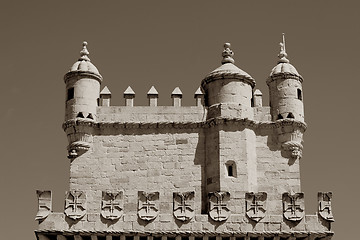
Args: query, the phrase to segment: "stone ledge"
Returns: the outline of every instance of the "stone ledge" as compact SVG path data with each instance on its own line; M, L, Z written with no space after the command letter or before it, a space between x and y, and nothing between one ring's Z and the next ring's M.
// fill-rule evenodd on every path
M85 119L81 119L69 120L63 123L62 127L65 130L70 127L77 126L86 126L99 129L108 128L132 129L137 128L148 129L155 128L188 129L207 128L219 125L223 125L232 124L236 126L244 126L251 129L278 129L282 127L288 126L292 126L298 128L303 131L305 131L307 127L306 123L299 121L291 119L284 119L278 120L274 122L267 122L257 121L251 120L247 118L223 118L219 117L217 118L212 118L205 121L193 122L177 122L173 121L155 122L98 122L90 121Z

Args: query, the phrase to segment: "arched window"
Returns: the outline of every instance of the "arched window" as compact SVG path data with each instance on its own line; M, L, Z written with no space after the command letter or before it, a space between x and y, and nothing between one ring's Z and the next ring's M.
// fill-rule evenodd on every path
M73 88L69 88L67 91L67 101L73 99L74 97L74 88L72 87Z
M297 98L300 100L302 100L302 93L301 89L297 89Z
M237 177L237 174L236 165L234 161L227 161L225 165L226 169L226 173L228 177Z

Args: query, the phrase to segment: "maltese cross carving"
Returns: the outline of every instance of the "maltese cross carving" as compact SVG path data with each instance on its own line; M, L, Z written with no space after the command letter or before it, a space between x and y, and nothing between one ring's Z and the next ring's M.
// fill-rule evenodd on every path
M52 195L51 191L43 191L37 190L38 202L38 211L36 215L35 220L42 220L46 218L50 213L52 209Z
M191 220L194 216L194 199L195 193L196 192L193 191L189 192L184 192L182 193L178 192L174 192L173 195L173 211L174 217L178 220L183 221L183 222Z
M146 221L150 221L154 219L158 216L158 206L159 192L155 192L147 193L143 191L139 191L138 194L138 214L139 218Z
M230 215L230 211L228 207L227 208L227 203L230 199L230 193L228 192L210 192L209 195L209 215L212 220L217 221L223 221L227 220Z
M121 192L107 192L103 191L102 194L102 199L101 216L106 219L111 220L116 220L120 218L122 216L123 212L123 193Z
M332 222L334 221L334 218L332 212L331 202L332 196L332 192L319 192L318 195L318 204L319 208L318 210L319 214L324 220Z
M74 220L77 220L81 218L85 215L86 211L86 196L84 192L80 191L69 191L66 193L65 206L65 211L66 216Z
M303 218L305 213L304 210L304 193L297 193L293 194L287 193L283 193L282 197L283 205L283 214L286 219L290 221L299 221Z
M246 215L251 219L256 222L259 222L264 216L265 218L267 193L265 192L261 192L255 193L251 192L245 194L246 206Z

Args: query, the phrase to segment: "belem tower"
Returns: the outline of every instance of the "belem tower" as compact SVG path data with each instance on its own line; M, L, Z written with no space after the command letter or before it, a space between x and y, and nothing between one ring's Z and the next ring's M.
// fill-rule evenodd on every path
M125 106L111 106L111 91L106 87L100 87L103 79L98 70L90 60L85 41L79 58L65 75L65 119L63 126L68 142L68 158L71 163L69 189L65 194L64 212L52 212L52 192L47 190L38 190L38 211L36 215L39 225L35 233L38 240L281 240L306 240L331 239L333 235L330 224L334 221L331 206L332 192L318 192L318 212L313 215L305 215L304 194L301 190L299 166L303 150L303 135L307 127L304 119L302 77L288 59L283 36L277 63L266 80L269 90L269 106L263 106L262 92L255 88L255 80L247 73L236 66L230 44L226 42L222 55L221 65L202 79L194 95L195 106L181 106L182 92L176 87L171 95L173 106L158 106L158 92L154 86L147 92L148 106L134 106L135 92L129 87L124 91Z

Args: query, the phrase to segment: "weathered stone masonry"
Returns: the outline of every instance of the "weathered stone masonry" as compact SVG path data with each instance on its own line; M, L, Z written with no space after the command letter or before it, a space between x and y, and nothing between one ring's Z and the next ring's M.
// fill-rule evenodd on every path
M154 86L148 92L149 106L134 106L135 92L129 87L124 91L125 106L111 106L111 91L106 87L100 92L102 78L98 70L90 61L85 42L79 59L65 76L66 94L65 120L63 127L68 139L68 157L70 161L70 188L65 197L65 208L63 213L52 212L51 191L38 191L39 211L36 217L40 225L35 232L38 240L100 240L104 239L139 240L207 240L332 239L331 224L333 218L331 208L332 193L319 193L318 200L319 206L317 215L305 215L304 195L301 191L299 162L303 151L302 137L306 129L304 120L302 78L288 60L283 39L278 63L273 69L267 81L270 92L270 107L262 106L262 94L255 86L255 80L247 73L235 66L230 44L225 44L222 65L206 76L195 93L196 106L181 106L182 91L176 87L172 94L173 106L157 106L158 94Z

